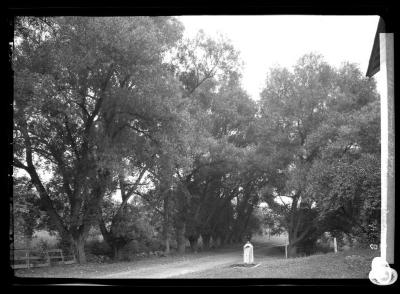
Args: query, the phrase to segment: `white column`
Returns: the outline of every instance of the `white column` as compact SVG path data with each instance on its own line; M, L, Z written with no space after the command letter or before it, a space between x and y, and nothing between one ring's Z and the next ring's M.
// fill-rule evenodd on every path
M253 247L249 242L245 244L244 249L243 259L245 264L252 264L254 261L253 251Z
M250 263L249 258L250 260L250 250L249 246L245 246L244 248L244 252L243 259L244 264L246 264Z
M393 34L384 33L380 33L380 70L379 75L378 90L381 96L381 257L385 259L388 263L394 263L394 224L395 210L394 169L394 80L394 61L393 56L394 52L393 43Z

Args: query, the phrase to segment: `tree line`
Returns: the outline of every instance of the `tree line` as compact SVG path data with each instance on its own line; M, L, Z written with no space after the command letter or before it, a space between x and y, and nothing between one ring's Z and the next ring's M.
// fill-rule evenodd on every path
M183 253L188 239L192 250L197 251L197 241L200 235L206 248L212 240L218 240L220 245L240 242L261 223L257 213L261 201L267 203L270 217L289 233L289 253L294 256L300 248L311 248L324 231L353 234L365 238L377 238L380 202L380 133L379 101L374 80L365 78L356 65L348 63L337 69L326 63L320 55L308 54L299 59L293 70L277 67L270 70L259 101L252 100L241 85L242 62L236 49L224 37L212 38L200 31L194 39L183 38L184 26L174 17L15 17L12 62L14 74L14 90L13 167L27 172L25 179L14 175L14 197L30 203L33 208L29 213L41 218L66 241L70 243L79 262L86 262L84 246L91 227L98 227L116 259L120 258L122 249L133 239L141 236L146 225L159 226L165 252L169 254L172 238L176 241L178 252ZM31 192L18 192L29 186Z

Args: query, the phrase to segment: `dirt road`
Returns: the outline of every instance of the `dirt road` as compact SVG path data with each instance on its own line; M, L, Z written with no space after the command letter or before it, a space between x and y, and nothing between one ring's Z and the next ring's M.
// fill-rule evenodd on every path
M172 262L160 265L144 265L128 271L99 276L96 278L111 279L115 278L120 279L147 279L172 278L189 273L200 272L219 267L225 267L233 264L242 263L243 261L243 253L240 247L240 249L225 253L214 253L197 258L191 258L187 260ZM282 258L281 253L269 247L277 243L271 242L270 243L254 244L254 252L255 264L257 261L257 257L263 257L270 256L271 259Z
M222 271L231 265L243 262L243 244L234 244L223 248L207 251L202 251L196 254L188 252L182 255L176 255L172 254L165 257L152 257L126 262L101 263L103 264L94 263L63 265L56 265L51 267L47 267L24 269L19 269L14 272L15 276L22 277L70 278L107 279L145 279L180 278L187 275L210 272L221 269ZM263 237L251 239L254 246L254 259L255 263L271 259L284 258L284 248L279 247L269 248L275 244L283 244L285 239L279 238L269 238Z
M141 267L126 272L109 274L98 278L112 278L125 279L140 278L138 279L147 278L166 278L194 272L202 271L226 264L238 263L242 261L242 258L238 252L230 252L232 253L227 253L203 257L192 259L185 261L172 262L172 263L161 265L146 266L142 268Z

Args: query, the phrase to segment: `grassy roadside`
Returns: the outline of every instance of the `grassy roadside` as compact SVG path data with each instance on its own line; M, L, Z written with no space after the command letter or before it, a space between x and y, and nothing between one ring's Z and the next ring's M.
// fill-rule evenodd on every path
M196 253L187 253L183 255L174 254L164 257L155 257L157 256L138 258L133 261L112 262L102 263L89 262L89 263L82 265L77 264L63 265L56 265L51 267L47 267L26 269L17 269L13 272L16 277L61 278L95 278L99 276L117 273L124 272L148 266L163 265L175 262L196 260L202 257L209 256L241 250L240 245L236 245L211 251L207 251Z
M379 252L366 249L359 249L345 252L322 254L305 257L289 259L277 259L259 258L255 260L255 263L260 263L260 265L254 268L233 268L225 266L206 271L182 275L173 277L178 279L183 278L224 278L278 278L305 279L309 278L320 279L318 278L327 279L367 279L372 260L375 256L379 256Z
M211 278L271 278L334 278L338 279L347 278L367 278L373 257L378 256L380 252L367 249L358 249L336 253L321 254L305 257L289 259L285 259L283 247L270 248L270 244L254 241L255 262L260 264L255 268L233 268L226 264L206 270L171 277L179 279L194 278L206 279ZM166 257L151 257L138 259L134 261L102 263L90 263L83 265L75 264L42 268L24 269L15 270L15 277L75 278L92 278L142 269L149 267L169 265L173 268L173 264L188 261L194 264L204 262L203 257L219 257L225 253L233 253L239 257L242 253L242 244L237 244L226 248L182 255L173 254Z

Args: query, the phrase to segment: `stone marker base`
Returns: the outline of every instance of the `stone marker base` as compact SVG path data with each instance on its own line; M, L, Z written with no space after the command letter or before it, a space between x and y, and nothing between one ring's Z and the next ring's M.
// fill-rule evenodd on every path
M229 266L229 267L234 268L254 268L260 265L260 263L256 264L258 263L254 263L248 264L243 263L239 264L234 264Z

